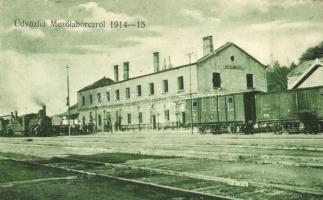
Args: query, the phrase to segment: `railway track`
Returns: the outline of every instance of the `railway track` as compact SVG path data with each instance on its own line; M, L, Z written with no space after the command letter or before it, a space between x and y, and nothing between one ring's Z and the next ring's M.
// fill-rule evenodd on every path
M49 181L64 180L68 180L75 179L78 177L76 176L68 176L64 177L58 177L48 178L36 179L26 180L18 181L14 181L2 183L0 183L0 188L12 187L16 185L26 184L42 182Z
M302 148L296 147L292 147L272 146L262 146L242 145L229 145L209 144L190 145L176 144L178 145L174 144L168 143L170 144L157 144L155 145L162 146L169 146L173 148L177 146L180 147L193 148L205 147L209 148L216 147L214 148L221 147L229 148L244 149L255 149L255 151L264 149L269 150L275 150L280 151L278 150L287 151L297 151L301 150L301 151L310 153L313 152L323 152L323 148L318 147L312 148L314 147L300 147ZM54 144L48 143L44 144L38 143L26 143L27 140L23 142L11 142L11 144L24 145L46 146L59 147L65 146L67 145L59 144ZM105 144L105 142L86 141L82 141L82 143L86 143L87 145L88 146L101 144ZM111 142L108 144L120 144L117 142ZM8 144L8 142L0 142L0 144ZM146 143L142 143L138 142L135 144L144 144ZM128 142L124 142L125 144L130 143ZM71 147L75 147L72 145L68 146ZM32 140L28 142L32 142L34 140ZM292 156L296 156L298 155L294 155Z
M265 183L251 182L241 181L228 178L218 177L212 177L182 172L178 172L144 167L131 166L123 164L118 164L106 162L100 162L88 160L60 157L54 157L51 159L44 162L34 161L29 161L2 156L0 159L4 159L20 163L42 167L55 170L63 170L67 172L76 173L82 176L94 176L101 177L108 180L113 180L126 183L136 184L147 187L151 187L165 191L172 191L190 195L204 199L239 199L234 196L214 194L219 188L216 183L215 186L206 184L199 185L199 184L191 188L185 188L178 186L156 183L145 179L135 179L137 178L130 175L144 172L148 175L148 178L157 174L158 176L163 175L170 177L168 178L178 177L185 180L186 179L191 180L191 182L220 183L230 186L232 190L239 187L242 192L244 187L247 190L251 188L265 188L269 190L276 189L280 191L288 191L301 194L314 195L320 199L323 195L323 191L310 188L298 187L286 185ZM2 183L2 187L10 187L10 184L22 184L31 182L38 182L63 179L74 179L74 176L68 176L59 178L39 179L14 183ZM108 170L110 169L121 172L115 174Z
M257 157L256 161L247 161L259 164L271 164L275 165L296 167L313 168L323 168L323 157L311 157L312 160L320 160L320 162L315 163L311 163L306 160L308 156L300 155L285 155L281 153L281 155L268 155L259 153L257 151L253 151L253 153L222 152L202 151L198 151L190 153L186 151L179 151L175 149L164 149L157 152L150 152L151 149L148 148L147 152L150 154L159 155L167 155L171 156L175 155L190 158L203 158L223 161L224 160L228 160L230 161L235 160L239 160L242 156L247 163L246 159L251 158L255 158ZM98 149L96 144L92 146L82 146L82 147L74 145L47 144L24 142L18 142L8 143L0 142L0 144L13 145L19 145L27 147L35 147L39 146L42 147L55 148L72 149L79 150L80 148L85 149L91 150L90 148L94 147ZM101 148L102 152L111 152L128 153L132 153L140 150L139 149L135 150L132 148L122 148L114 149L113 147ZM280 156L283 158L279 160L272 159L272 157L276 157ZM249 146L239 146L236 148L252 148ZM321 151L321 149L318 150L312 149L307 150L308 151ZM294 150L289 148L285 149L278 149L279 150ZM295 158L299 159L299 161L295 161ZM256 149L259 147L251 147ZM144 152L139 152L144 154Z
M150 187L163 190L161 191L171 191L184 194L189 195L195 199L203 199L207 200L211 199L218 200L240 200L237 198L233 198L228 196L209 194L197 191L194 191L175 187L146 182L120 177L104 174L97 173L85 170L74 169L72 168L55 166L51 165L38 163L38 162L22 160L1 156L0 155L0 159L5 160L13 161L14 162L37 166L52 169L59 170L63 170L68 172L72 172L80 175L81 176L95 176L103 178L110 180L113 180L121 182L130 183L140 185L146 187ZM35 179L28 181L21 181L5 183L0 184L0 188L3 187L9 187L16 184L21 184L28 183L45 181L54 180L75 179L75 176L71 176L67 177L54 178L40 179ZM90 161L87 163L102 165L102 163L95 163ZM65 160L72 161L71 159L65 159ZM59 159L64 160L63 158L54 158ZM85 162L87 161L82 161Z
M78 162L84 163L95 164L104 166L108 166L116 168L132 170L143 170L156 173L173 176L179 176L202 180L219 182L234 186L247 187L251 186L258 187L276 188L296 192L311 194L323 196L323 190L320 190L309 188L292 186L280 184L264 183L257 182L251 181L250 182L246 181L242 181L234 179L228 178L209 176L198 175L189 173L181 172L177 172L169 170L154 169L152 168L132 166L121 164L117 164L105 162L90 161L88 160L77 159L58 157L54 157L53 159L65 161ZM199 191L203 189L199 188L195 191Z

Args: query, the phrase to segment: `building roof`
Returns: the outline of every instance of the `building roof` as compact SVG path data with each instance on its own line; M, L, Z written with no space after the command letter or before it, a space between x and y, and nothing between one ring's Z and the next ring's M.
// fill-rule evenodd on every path
M213 51L213 52L209 54L204 56L197 61L197 63L201 62L213 56L218 54L220 52L228 47L233 46L234 46L242 51L255 61L259 64L265 68L266 68L268 67L263 64L258 60L252 56L244 50L232 42L228 42L226 43Z
M71 116L75 115L79 115L78 114L77 104L75 104L71 106L70 107L69 111L70 109L70 114ZM68 111L66 111L65 112L58 114L52 116L54 117L61 117L68 116Z
M109 78L104 77L100 79L92 84L85 87L80 90L79 91L79 92L83 91L97 88L109 85L115 82Z
M186 67L200 63L213 56L218 54L220 52L228 47L232 46L232 45L236 47L242 51L258 63L265 68L267 67L259 61L253 57L241 48L235 44L231 42L228 42L216 49L211 53L207 55L206 55L199 59L194 63L187 64L178 66L177 67L173 67L156 72L151 73L135 77L124 80L118 81L116 82L110 79L105 77L97 81L90 85L85 87L78 91L79 92L85 91L87 90L94 89L105 86L120 83L126 81L135 79L140 78L151 75L166 72L171 70L175 70L181 68Z
M315 61L315 60L316 59L312 60L305 61L298 65L295 69L288 73L288 77L296 77L302 75L306 70L310 68ZM318 60L322 63L323 62L323 58L321 58Z
M306 61L305 61L298 66L298 67L291 71L288 75L289 83L288 87L289 89L293 89L296 88L306 80L310 75L314 73L319 66L322 66L323 62L323 58L319 59L312 60Z
M2 115L1 117L0 115L0 119L10 118L12 116L10 115Z
M213 51L213 52L208 54L204 56L197 60L199 61L196 62L201 62L205 60L214 55L215 55L222 50L228 47L232 44L233 44L232 42L228 42L226 43Z
M156 72L151 73L127 79L128 80L121 80L116 82L110 79L113 82L111 83L104 84L102 81L102 84L98 84L94 85L96 83L103 79L101 79L90 85L85 87L78 91L79 92L85 91L87 90L94 89L105 86L112 85L127 81L140 78L147 76L148 76L152 75L169 71L178 69L189 66L194 65L197 63L192 63L188 64L182 65L175 67L173 67Z

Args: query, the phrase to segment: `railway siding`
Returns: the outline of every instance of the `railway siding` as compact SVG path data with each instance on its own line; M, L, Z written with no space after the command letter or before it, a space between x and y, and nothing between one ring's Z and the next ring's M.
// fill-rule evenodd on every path
M275 188L292 191L310 194L321 195L323 196L323 190L301 187L292 186L280 184L263 183L259 182L251 181L243 181L235 179L229 178L217 177L211 176L207 176L195 174L182 172L178 172L169 170L154 169L145 167L140 167L132 166L121 164L117 164L102 162L93 161L76 159L56 157L53 159L56 160L69 161L85 163L90 163L100 165L104 165L112 168L116 168L128 170L142 170L159 174L174 176L186 177L195 179L199 179L207 181L212 181L219 182L234 186L247 187L253 186L254 187L260 187ZM99 172L103 172L100 169Z
M194 191L184 189L170 186L161 185L153 183L149 183L141 181L130 179L119 177L104 174L100 174L93 172L89 171L72 169L73 168L55 166L47 164L42 164L35 162L23 160L20 160L1 156L0 159L12 161L25 164L30 165L41 167L48 168L55 170L61 170L85 176L96 176L108 179L124 182L136 184L147 187L153 187L151 188L166 190L178 193L182 193L198 199L203 199L208 200L206 199L225 200L239 200L238 198L234 198L226 196L210 194ZM55 180L55 178L51 178L53 179L36 179L32 180L15 182L11 182L11 186L10 183L5 184L4 182L3 186L6 187L11 187L16 184L20 183L21 184L34 182L38 182L51 180ZM75 179L75 175L70 177L64 177L60 179L60 180L67 179ZM101 164L97 162L93 162L91 163L96 164L100 165ZM73 160L79 162L81 162L78 160ZM56 160L60 158L58 158L53 159ZM59 180L57 177L56 180Z
M187 136L179 135L149 136L140 134L131 136L117 135L109 136L60 137L54 138L34 138L31 142L21 138L15 138L11 140L4 138L0 140L0 154L11 158L15 157L18 161L24 159L29 162L37 162L35 166L47 166L46 170L55 171L60 170L65 173L60 180L53 180L61 176L30 177L26 180L5 180L8 184L15 181L32 181L25 184L16 184L11 187L2 187L4 192L8 188L26 188L27 184L43 186L60 183L72 184L74 179L63 179L75 171L80 177L74 181L78 182L89 181L96 177L109 176L165 186L215 195L246 199L283 199L287 196L293 199L323 199L322 187L323 177L319 176L322 172L323 157L320 149L316 149L322 141L319 135L316 140L313 136L291 136L286 145L281 145L287 140L286 136L278 137L262 137L255 135L256 139L248 136ZM33 183L33 179L43 179L45 180ZM79 160L67 160L66 157ZM16 155L9 152L23 153ZM24 166L33 165L24 163ZM50 159L54 156L59 158ZM309 146L314 142L313 147Z

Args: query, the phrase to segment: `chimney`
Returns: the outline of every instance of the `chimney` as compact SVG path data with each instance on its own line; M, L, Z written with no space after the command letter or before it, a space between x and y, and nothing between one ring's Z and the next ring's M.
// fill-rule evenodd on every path
M166 70L167 66L166 68L166 58L164 58L163 70Z
M159 52L154 52L153 55L154 68L154 72L158 72L159 70Z
M169 68L172 68L171 59L170 55L168 58L169 66Z
M114 79L115 81L119 81L119 74L118 69L118 65L115 65L114 68Z
M123 65L124 68L123 75L124 80L128 80L129 78L129 62L124 62Z
M15 113L11 112L11 120L15 119L14 118L14 114Z
M213 45L212 36L210 35L211 36L207 36L203 37L203 56L207 55L213 52Z
M15 117L17 120L18 116L18 112L19 111L15 110Z

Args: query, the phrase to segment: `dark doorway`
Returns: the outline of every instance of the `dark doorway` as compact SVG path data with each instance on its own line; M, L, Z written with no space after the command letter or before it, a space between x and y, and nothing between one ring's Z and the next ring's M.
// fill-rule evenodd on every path
M244 96L244 100L245 114L245 118L246 122L251 121L255 121L256 116L255 109L255 94L253 93L245 93Z
M101 129L102 121L101 115L98 115L98 125Z
M182 124L185 124L186 122L186 117L185 112L182 112Z

